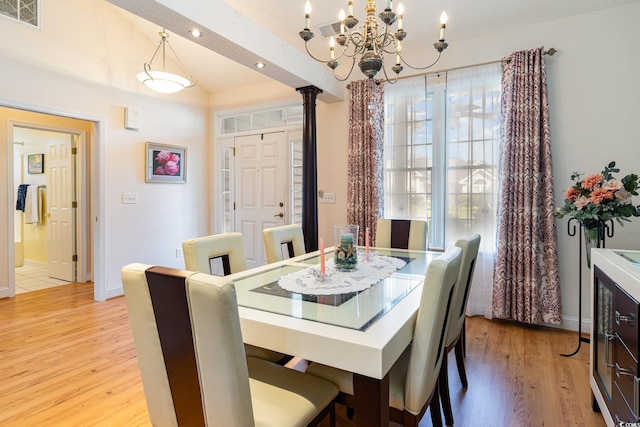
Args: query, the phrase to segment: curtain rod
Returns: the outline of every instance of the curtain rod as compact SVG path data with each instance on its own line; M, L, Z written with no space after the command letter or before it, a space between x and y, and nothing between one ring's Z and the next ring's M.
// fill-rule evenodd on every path
M435 71L427 72L420 74L401 76L398 77L398 80L422 76L435 75L446 72L461 69L492 64L510 60L506 57L496 60L473 64L465 66L454 67ZM546 55L552 56L559 51L555 48L551 48L544 51L545 56ZM382 80L376 80L377 85L378 84L385 81ZM350 84L347 84L347 89L350 89Z

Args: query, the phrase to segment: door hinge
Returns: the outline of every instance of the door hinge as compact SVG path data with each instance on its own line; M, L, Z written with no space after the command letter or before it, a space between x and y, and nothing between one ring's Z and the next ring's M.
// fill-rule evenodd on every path
M72 261L76 261L76 262L78 261L78 257L77 255L73 255L72 257Z
M236 210L236 204L237 203L233 202L233 210Z
M72 147L71 152L72 155L76 155L77 153L77 149L76 147Z
M232 152L232 156L235 156L236 155L236 151L235 147L231 147Z
M77 208L77 201L73 201L71 205L73 209L74 208Z

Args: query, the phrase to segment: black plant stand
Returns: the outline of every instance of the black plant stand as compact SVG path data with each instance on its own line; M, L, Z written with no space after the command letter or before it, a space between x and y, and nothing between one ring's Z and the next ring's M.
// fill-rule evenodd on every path
M562 356L569 357L578 353L581 347L582 342L590 343L590 339L582 336L582 264L582 235L584 234L577 231L582 229L584 225L576 226L580 223L573 217L569 219L567 226L567 231L569 236L574 236L578 233L579 253L579 266L578 270L579 274L579 297L578 301L579 305L578 318L578 344L576 350L568 354L561 354ZM605 248L605 237L613 238L614 230L613 220L607 220L609 221L601 222L598 228L598 242L597 247L600 248Z

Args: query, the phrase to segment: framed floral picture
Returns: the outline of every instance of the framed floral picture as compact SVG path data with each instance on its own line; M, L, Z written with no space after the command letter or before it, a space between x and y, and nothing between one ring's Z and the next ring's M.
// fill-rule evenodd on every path
M173 146L161 144L157 144L152 142L146 142L146 182L163 183L186 183L186 147Z
M44 154L29 154L28 157L28 174L44 174Z

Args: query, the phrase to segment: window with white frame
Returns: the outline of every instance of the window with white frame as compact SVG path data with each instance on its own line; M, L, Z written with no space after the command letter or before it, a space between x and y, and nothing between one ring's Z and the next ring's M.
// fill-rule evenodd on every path
M458 238L477 232L483 235L483 243L488 243L485 239L493 241L495 226L499 132L500 82L500 64L472 67L432 75L409 78L385 87L384 203L385 218L410 219L425 219L428 223L430 249L444 249Z
M302 156L302 140L298 139L290 141L291 164L290 175L291 202L290 211L291 215L290 222L292 224L302 224L302 185L303 181L302 164L303 157Z
M221 231L224 233L228 233L233 231L233 219L232 215L233 209L232 203L233 197L232 190L233 192L232 181L233 183L231 166L234 147L223 147L221 152L222 162L220 173L221 177L221 207L220 211L221 219Z
M279 107L267 110L239 113L221 117L219 123L219 128L220 134L231 134L249 131L257 131L301 124L303 115L303 105L293 105L295 106Z

